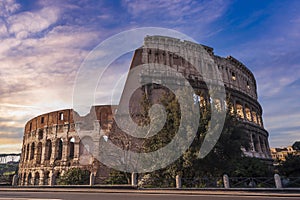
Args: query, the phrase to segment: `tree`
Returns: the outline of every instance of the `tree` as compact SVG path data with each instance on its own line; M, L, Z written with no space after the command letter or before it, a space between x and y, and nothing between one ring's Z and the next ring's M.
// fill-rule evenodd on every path
M257 158L245 157L244 157L240 159L235 161L236 162L232 163L232 168L231 172L228 172L228 175L232 177L268 177L273 176L273 173L269 165L265 162Z
M108 184L130 184L131 179L130 178L130 173L123 172L115 170L116 169L111 169L111 171L108 178L104 181Z
M278 168L280 174L287 177L299 177L300 175L300 156L298 155L289 154L286 158L286 160L280 163L279 167Z
M58 178L58 182L57 180L58 185L88 185L89 183L90 177L90 173L88 170L84 170L80 168L71 168L62 176Z

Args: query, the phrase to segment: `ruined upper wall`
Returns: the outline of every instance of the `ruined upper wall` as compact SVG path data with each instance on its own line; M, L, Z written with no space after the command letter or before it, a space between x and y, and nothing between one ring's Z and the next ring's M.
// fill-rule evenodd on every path
M215 55L214 56L213 48L188 41L182 41L175 38L159 36L145 36L143 47L136 50L131 64L131 68L142 64L151 63L157 63L167 65L175 69L189 79L196 79L201 81L201 76L205 76L206 73L212 73L213 79L217 74L214 68L209 64L214 63L221 75L225 86L241 92L257 100L257 92L256 81L251 71L241 62L231 56L225 58ZM208 65L203 60L209 63ZM200 73L197 69L200 69ZM200 74L200 79L198 78Z
M42 129L46 127L50 127L58 125L73 124L74 122L74 113L72 109L63 109L65 110L60 110L43 114L36 117L30 120L26 123L24 133L28 134L32 131ZM101 105L99 106L94 106L93 109L94 110L96 115L96 119L99 120L100 124L104 126L108 123L112 121L114 111L116 108L115 106L107 105ZM83 118L89 117L90 113L86 116L82 117Z

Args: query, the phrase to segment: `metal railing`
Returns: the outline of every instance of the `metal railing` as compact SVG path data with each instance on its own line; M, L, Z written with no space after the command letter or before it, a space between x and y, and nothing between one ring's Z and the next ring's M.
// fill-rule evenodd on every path
M229 177L230 187L233 188L274 188L276 187L275 182L273 177Z
M220 188L224 187L223 182L223 181L222 177L211 177L207 178L182 178L181 180L182 188L208 188L206 187L213 188Z

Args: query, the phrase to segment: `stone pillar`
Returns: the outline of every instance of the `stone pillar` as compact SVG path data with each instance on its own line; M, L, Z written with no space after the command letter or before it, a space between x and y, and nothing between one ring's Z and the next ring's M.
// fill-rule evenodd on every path
M80 139L77 137L75 137L74 148L74 160L78 160L80 156L79 153L80 155Z
M134 172L131 174L131 185L133 186L137 186L138 183L137 174L138 173Z
M55 180L56 178L54 172L52 172L50 176L50 184L48 185L53 186L55 185Z
M230 188L230 183L229 178L227 174L224 174L223 177L224 188L226 189Z
M56 142L57 138L53 139L55 140L51 140L52 145L51 148L52 146L52 151L50 160L50 164L53 164L55 159L56 159L57 153L57 148L58 144L57 146L57 140Z
M26 172L26 176L24 178L24 186L27 186L28 184L28 174Z
M43 141L42 146L42 151L41 154L42 152L41 157L41 164L43 165L45 160L46 148L46 141L47 140Z
M244 120L247 120L247 117L245 109L246 107L244 103L242 106L243 116L244 114Z
M95 182L95 177L94 173L91 173L90 176L90 183L89 181L90 186L93 186Z
M69 143L68 138L65 138L63 141L63 147L62 152L63 150L62 155L62 161L67 161L69 157Z
M181 176L180 175L176 175L176 187L177 189L182 188Z
M262 150L260 138L261 137L257 136L258 150L260 152L262 152Z
M275 185L277 189L283 188L282 187L281 177L277 174L274 175Z
M17 186L18 184L18 180L19 178L17 174L16 173L13 177L12 182L12 186Z
M41 174L40 172L40 177L39 184L40 186L44 185L44 172L42 172Z

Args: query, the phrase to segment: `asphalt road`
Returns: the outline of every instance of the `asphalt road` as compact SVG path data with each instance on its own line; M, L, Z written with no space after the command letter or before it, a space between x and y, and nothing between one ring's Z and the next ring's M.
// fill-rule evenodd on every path
M269 196L271 197L263 196L254 196L220 195L201 195L179 194L152 194L130 193L101 193L67 192L13 192L0 192L0 200L128 200L173 200L186 200L184 199L193 200L225 200L269 200L273 199L278 200L282 199L287 200L291 199L292 200L300 199L300 197L279 197Z

